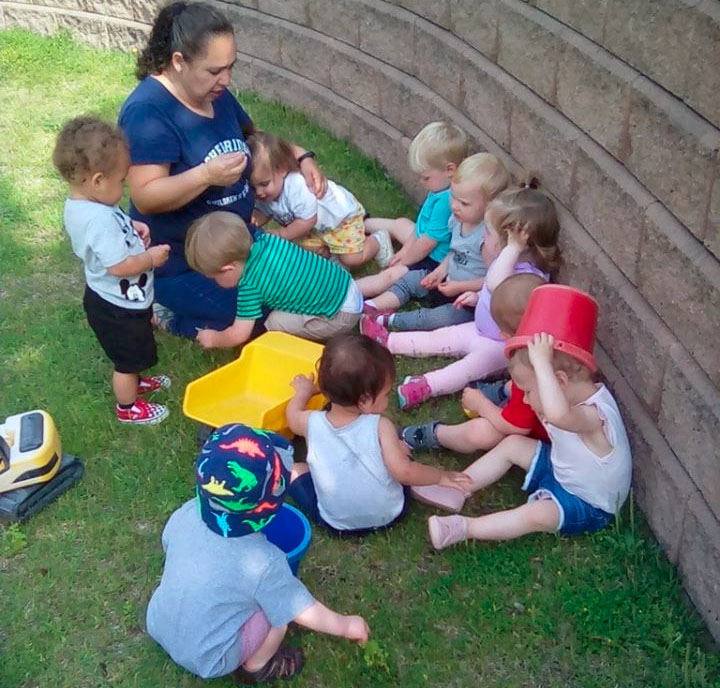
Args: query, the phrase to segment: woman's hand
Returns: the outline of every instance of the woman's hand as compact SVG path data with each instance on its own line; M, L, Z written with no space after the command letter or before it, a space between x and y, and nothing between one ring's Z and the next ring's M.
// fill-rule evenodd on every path
M453 303L453 306L458 309L464 307L476 307L479 297L478 292L472 291L466 291L458 296Z
M327 178L320 169L313 158L305 158L300 165L300 170L310 191L319 199L325 195L328 187L328 182Z
M241 177L247 165L247 156L241 152L221 154L203 163L207 177L208 186L229 186L237 182Z

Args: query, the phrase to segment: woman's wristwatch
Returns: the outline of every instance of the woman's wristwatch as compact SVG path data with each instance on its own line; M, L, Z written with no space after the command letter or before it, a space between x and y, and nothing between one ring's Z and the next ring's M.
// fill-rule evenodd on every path
M301 165L303 161L310 158L311 159L316 159L316 155L315 152L311 151L307 151L301 155L297 158L297 161L298 165Z

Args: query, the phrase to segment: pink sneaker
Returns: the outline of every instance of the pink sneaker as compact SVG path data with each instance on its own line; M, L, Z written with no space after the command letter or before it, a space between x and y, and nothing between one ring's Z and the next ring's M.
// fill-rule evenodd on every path
M165 375L154 375L149 377L140 377L139 380L137 394L140 395L148 395L160 390L169 389L171 385L171 379Z
M427 486L412 486L410 489L412 496L419 501L455 513L461 510L465 502L465 496L459 489L437 485L429 485Z
M360 333L369 337L384 346L387 346L388 336L388 331L380 324L367 315L363 315L360 321L359 326Z
M165 406L158 404L149 402L139 397L130 409L122 409L116 405L116 413L118 421L122 423L140 425L148 425L160 423L168 416L168 410Z
M367 316L387 329L389 325L390 316L396 312L392 309L379 309L369 304L365 303L363 307L363 314Z
M443 517L433 516L428 519L428 529L431 542L433 546L437 551L467 539L467 521L465 517L457 515L451 516Z
M401 385L397 387L397 392L400 408L403 410L407 410L421 404L430 398L432 393L429 385L424 376L408 376Z

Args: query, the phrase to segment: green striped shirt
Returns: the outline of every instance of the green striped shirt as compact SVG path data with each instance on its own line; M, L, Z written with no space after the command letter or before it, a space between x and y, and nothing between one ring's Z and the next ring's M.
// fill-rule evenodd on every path
M307 315L320 315L330 318L337 314L346 297L351 278L348 272L340 266L301 248L295 244L270 234L260 234L252 246L238 287L237 310L237 319L252 320L261 318L263 305L275 310Z

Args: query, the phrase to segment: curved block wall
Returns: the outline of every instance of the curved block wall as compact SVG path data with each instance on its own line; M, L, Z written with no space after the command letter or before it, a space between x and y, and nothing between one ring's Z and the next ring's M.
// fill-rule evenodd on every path
M303 109L328 128L379 160L412 193L417 194L405 161L409 140L427 121L448 118L466 128L476 146L497 154L513 169L523 166L538 171L560 210L566 259L563 280L592 292L600 303L599 360L621 404L635 448L635 493L670 560L677 565L689 593L714 634L720 638L720 453L716 436L720 413L720 210L720 3L716 0L457 0L249 0L217 3L233 18L238 38L237 84ZM38 4L0 0L0 27L19 26L46 33L64 28L95 44L126 49L139 47L159 4L154 0L43 0Z

